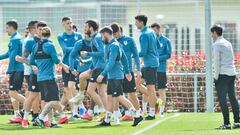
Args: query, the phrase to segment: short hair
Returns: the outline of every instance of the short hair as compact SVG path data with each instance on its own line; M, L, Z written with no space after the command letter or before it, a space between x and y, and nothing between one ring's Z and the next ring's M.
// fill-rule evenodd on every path
M68 20L73 20L71 19L73 18L69 17L66 16L62 18L62 22L64 22Z
M123 33L123 28L124 27L120 26L120 32Z
M97 21L93 20L88 20L84 23L87 24L88 24L88 26L93 28L94 31L98 31L99 27L99 25Z
M16 20L11 20L7 22L6 25L7 25L14 28L16 31L18 28L18 24Z
M115 33L117 32L120 31L120 27L118 23L112 23L110 26L114 34Z
M51 35L51 31L50 27L46 27L48 26L44 27L43 26L42 32L42 36L45 37L50 37Z
M135 19L139 21L143 22L144 26L146 26L148 19L149 18L145 15L138 15L134 17L136 18Z
M107 33L111 35L113 34L113 29L112 31L111 27L107 26L105 27L103 27L100 31L100 33Z
M222 36L223 30L223 28L218 24L216 24L211 27L211 32L216 32L218 36Z
M46 27L47 25L47 23L43 21L39 21L37 24L37 28L40 27Z
M160 24L156 23L153 23L151 26L151 28L155 28L156 27L158 29L160 29Z
M37 21L31 21L28 23L28 27L27 25L28 29L36 28L35 27L35 25L39 22Z

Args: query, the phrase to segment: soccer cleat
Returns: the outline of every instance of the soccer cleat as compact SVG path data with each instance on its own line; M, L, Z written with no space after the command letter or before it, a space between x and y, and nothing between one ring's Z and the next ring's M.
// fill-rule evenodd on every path
M239 129L240 127L240 123L234 123L232 127L234 129Z
M160 117L163 118L164 117L164 113L162 113L164 112L160 113Z
M111 126L110 122L108 123L103 120L99 125L96 126L104 127Z
M65 117L61 118L57 123L57 124L61 124L68 123L68 119L66 115Z
M35 124L36 124L42 128L46 128L45 127L44 121L38 118L35 119Z
M88 113L86 113L82 115L81 118L84 119L89 120L87 121L92 121L93 119L93 117Z
M51 128L61 128L61 126L59 126L55 123L51 123Z
M79 93L80 94L78 94L74 97L69 100L69 102L74 104L78 104L84 99L84 95Z
M51 123L48 121L44 121L45 128L46 127L51 127Z
M22 120L21 124L23 128L28 128L28 122L29 124L28 120Z
M150 116L149 114L146 118L145 116L145 120L154 120L155 118L155 116Z
M21 123L23 119L20 117L19 116L9 119L10 123L19 123L20 124Z
M132 126L137 126L143 119L143 117L141 116L139 117L134 119L134 121Z
M71 122L72 121L75 121L81 119L81 116L77 114L75 115L70 117Z
M230 124L226 125L224 125L226 124L222 125L217 128L214 129L221 130L231 130L231 125Z
M133 117L131 116L125 115L122 117L122 121L133 121Z

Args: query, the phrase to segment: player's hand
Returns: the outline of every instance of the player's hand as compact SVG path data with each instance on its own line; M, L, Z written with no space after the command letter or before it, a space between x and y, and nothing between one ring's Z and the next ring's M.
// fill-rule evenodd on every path
M37 75L38 71L38 68L36 66L32 66L32 69L35 75Z
M24 58L18 55L15 57L15 59L17 62L21 62L22 63Z
M89 75L91 75L93 71L93 70L90 69L86 71Z
M75 76L77 76L79 74L77 70L74 69L74 70L70 72Z
M81 50L80 55L83 57L87 56L88 51L87 53L87 51L82 51Z
M101 83L104 77L103 75L100 75L98 76L96 81L98 82L96 83Z
M128 81L131 81L132 79L132 75L130 74L126 74L125 76Z
M137 78L142 78L142 74L141 71L137 71Z
M63 70L67 73L71 73L69 71L69 67L65 64L62 65Z

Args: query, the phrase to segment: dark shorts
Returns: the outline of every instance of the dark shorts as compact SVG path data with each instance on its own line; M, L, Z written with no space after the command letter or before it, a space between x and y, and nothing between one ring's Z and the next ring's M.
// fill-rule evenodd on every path
M142 77L145 81L147 86L148 85L156 85L157 76L157 72L156 68L149 67L145 67L141 69L142 75Z
M30 78L30 75L24 75L25 82L26 82L29 87Z
M9 88L10 90L15 91L21 90L24 79L24 72L22 71L13 71L15 72L11 72L9 75Z
M157 89L166 89L167 87L167 77L166 72L157 72Z
M31 74L29 80L28 90L34 92L40 92L41 88L40 90L37 80L37 75L33 74Z
M123 86L123 92L125 93L129 93L136 92L136 86L134 73L131 73L132 77L132 80L130 81L129 82L125 76L124 75Z
M96 81L99 75L102 73L103 69L97 68L99 69L94 69L92 73L92 76L90 78L90 82L95 83L96 83ZM107 84L107 77L103 77L105 78L102 80L102 83Z
M64 87L68 87L68 82L71 81L76 82L76 76L75 76L71 73L66 73L63 69L62 72L62 77L64 85Z
M123 95L123 80L110 79L108 80L107 89L107 95L112 95L112 97L117 97Z
M57 84L55 80L47 80L43 81L39 81L38 83L40 87L43 91L43 95L42 95L44 99L41 100L44 100L46 102L54 101L58 101L60 100L59 96L59 92Z

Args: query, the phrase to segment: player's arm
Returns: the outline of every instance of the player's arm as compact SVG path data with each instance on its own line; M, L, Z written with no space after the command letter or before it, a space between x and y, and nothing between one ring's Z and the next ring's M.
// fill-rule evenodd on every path
M61 36L57 36L59 37L57 38L60 45L63 51L67 53L70 53L73 48L74 47L68 47Z
M140 65L140 61L137 49L134 39L132 39L131 49L136 66L137 70L137 71L141 71Z
M142 34L140 38L140 43L141 49L139 53L139 57L143 57L147 54L148 46L148 38L146 34Z
M93 40L93 43L94 41L97 45L97 50L99 51L95 52L87 52L87 56L94 57L103 57L104 55L104 42L103 44L102 40L98 39L99 40Z
M159 55L159 61L164 61L169 59L170 57L171 59L171 51L172 53L171 43L172 42L168 41L165 49L165 54L161 55Z
M108 62L107 62L103 72L101 74L102 76L106 76L107 75L107 71L108 73L113 67L116 61L117 55L118 57L118 51L119 53L118 48L118 47L114 45L114 47L113 45L110 49L109 58Z

